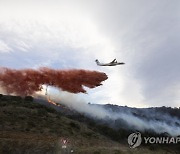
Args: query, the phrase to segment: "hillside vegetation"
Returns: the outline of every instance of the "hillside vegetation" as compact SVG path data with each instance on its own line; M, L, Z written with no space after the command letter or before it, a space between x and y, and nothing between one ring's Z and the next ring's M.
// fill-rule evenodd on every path
M73 153L106 154L136 153L154 153L154 149L158 153L176 153L171 150L164 149L160 149L162 150L146 147L141 147L137 149L130 149L126 143L120 143L120 140L115 140L110 136L113 134L113 130L105 126L99 126L89 119L89 122L85 121L83 123L83 115L80 121L76 119L78 118L72 116L70 117L66 116L59 112L51 108L41 105L34 101L32 97L27 97L23 98L16 96L6 96L0 95L0 153L5 154L9 153L12 154L22 154L26 153L39 154L47 154L45 153L54 154L69 153L73 149ZM66 149L62 149L62 139L66 139L68 141Z

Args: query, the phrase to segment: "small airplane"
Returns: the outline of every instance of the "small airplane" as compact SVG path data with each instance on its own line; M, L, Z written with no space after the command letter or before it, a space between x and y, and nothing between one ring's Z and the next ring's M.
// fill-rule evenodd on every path
M122 65L126 63L121 62L117 62L117 60L115 58L112 62L108 63L100 63L98 59L95 60L95 61L98 66L111 66Z

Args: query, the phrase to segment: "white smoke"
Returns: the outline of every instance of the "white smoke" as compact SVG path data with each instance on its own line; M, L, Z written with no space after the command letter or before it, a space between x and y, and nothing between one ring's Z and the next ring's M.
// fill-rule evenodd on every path
M114 112L107 110L100 105L92 105L94 104L89 105L86 101L81 98L79 98L76 94L72 94L67 92L62 92L56 91L50 94L51 99L58 103L62 104L66 106L71 109L75 110L79 112L90 116L94 118L101 119L109 119L114 120L121 119L125 121L128 124L129 128L130 128L142 131L148 130L152 130L157 133L162 133L166 132L172 136L176 136L180 135L180 127L174 124L179 123L180 125L180 120L167 114L162 115L162 114L155 112L153 112L149 113L146 109L143 113L151 120L144 119L133 115L131 111L127 109L122 112ZM155 116L156 117L161 120L155 120Z
M87 114L94 117L99 119L103 119L107 117L108 116L110 116L110 113L99 106L96 106L90 105L80 98L77 97L76 94L72 94L67 92L62 92L57 95L58 94L51 94L51 99L55 100L55 102L60 103L64 105L65 105L71 109L75 110L81 113Z

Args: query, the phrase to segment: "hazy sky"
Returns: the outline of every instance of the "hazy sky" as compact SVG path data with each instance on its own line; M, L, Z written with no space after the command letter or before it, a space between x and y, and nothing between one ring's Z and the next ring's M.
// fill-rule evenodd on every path
M159 106L175 106L179 107L180 97L180 4L180 0L154 0L150 1L144 0L72 0L15 0L0 0L0 66L15 68L37 68L43 66L62 69L70 68L95 70L107 73L109 80L105 81L103 86L88 91L89 95L81 94L77 94L81 97L92 103L108 103L140 107ZM94 60L98 59L103 62L109 62L115 58L121 62L125 62L126 65L114 67L102 67L96 66Z

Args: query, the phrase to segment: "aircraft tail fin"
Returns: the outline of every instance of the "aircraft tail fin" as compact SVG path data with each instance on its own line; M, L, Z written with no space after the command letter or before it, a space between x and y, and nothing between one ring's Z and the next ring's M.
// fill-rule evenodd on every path
M98 59L95 60L95 61L98 66L100 63Z

